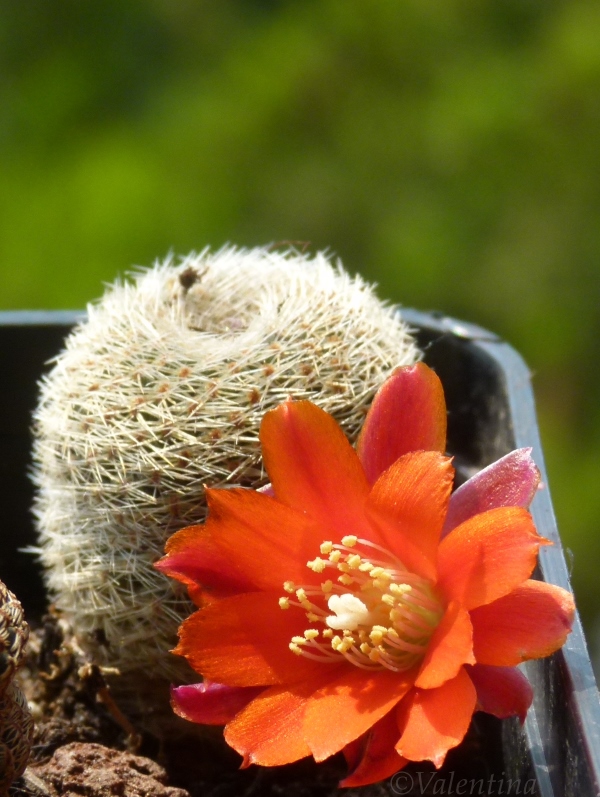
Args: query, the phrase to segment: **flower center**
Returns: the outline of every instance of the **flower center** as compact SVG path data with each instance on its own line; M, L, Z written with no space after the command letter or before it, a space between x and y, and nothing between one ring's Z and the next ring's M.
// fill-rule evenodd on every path
M333 569L335 577L324 581L320 586L297 586L288 580L283 584L287 595L278 601L283 610L294 606L302 608L312 626L305 631L303 636L293 636L289 646L292 652L318 661L336 663L343 657L356 666L370 670L383 668L400 672L411 668L424 656L431 637L443 614L443 606L427 580L407 570L400 560L382 547L349 534L338 545L326 540L319 546L322 556L308 562L307 567L317 574Z

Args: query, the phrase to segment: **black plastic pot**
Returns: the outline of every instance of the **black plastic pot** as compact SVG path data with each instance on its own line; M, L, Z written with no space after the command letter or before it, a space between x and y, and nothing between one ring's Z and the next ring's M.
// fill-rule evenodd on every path
M389 781L388 794L513 794L534 793L547 797L589 797L600 794L600 701L578 616L564 649L547 659L527 663L524 669L535 690L535 699L523 728L515 721L489 722L488 764L484 780L461 786L448 770L437 791L427 792L433 782L413 768L404 780ZM530 445L546 486L547 482L528 369L515 350L486 330L436 314L404 310L403 315L415 330L427 362L434 367L444 383L449 411L449 450L464 471L480 468L514 449ZM36 384L48 360L61 349L63 340L80 314L69 312L0 312L0 372L3 376L0 393L0 492L2 499L2 544L0 548L0 577L17 593L30 617L40 616L46 604L41 574L32 556L19 550L36 542L30 512L33 490L28 477L31 415L37 396ZM541 550L537 577L570 590L568 574L547 485L535 498L531 508L539 532L555 544Z

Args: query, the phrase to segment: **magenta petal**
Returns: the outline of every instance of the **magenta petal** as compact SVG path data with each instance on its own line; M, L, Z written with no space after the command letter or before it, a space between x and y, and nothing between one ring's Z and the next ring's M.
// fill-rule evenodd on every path
M234 687L206 681L205 682L177 687L171 687L171 704L175 713L185 719L199 724L214 725L225 725L230 721L257 696L263 691L265 687Z
M442 538L456 527L470 518L487 510L507 506L518 506L527 508L533 499L540 481L540 474L531 456L531 448L522 448L508 454L479 472L454 492L451 497L448 512L442 533Z
M467 666L467 670L477 692L478 709L502 719L517 715L523 724L533 698L533 690L526 677L515 667L503 667L477 664L473 666Z

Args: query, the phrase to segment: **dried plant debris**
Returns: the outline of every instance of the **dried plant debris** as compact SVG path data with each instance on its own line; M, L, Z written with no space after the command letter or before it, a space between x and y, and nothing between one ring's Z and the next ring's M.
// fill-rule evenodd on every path
M32 743L33 721L25 697L15 682L15 675L22 662L29 631L21 605L13 593L0 580L0 794L5 794L11 783L23 773L27 764Z
M102 670L80 648L68 623L54 610L43 618L40 628L32 630L30 643L20 676L20 682L35 719L32 756L32 763L44 762L61 746L75 741L86 742L97 742L124 749L137 743L137 735L114 701L108 689Z

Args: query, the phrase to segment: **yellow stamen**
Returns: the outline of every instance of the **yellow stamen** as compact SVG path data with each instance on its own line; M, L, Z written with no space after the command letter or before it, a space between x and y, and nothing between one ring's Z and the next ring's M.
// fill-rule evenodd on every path
M418 664L426 652L430 637L444 613L444 607L433 585L425 579L407 570L399 559L375 543L345 534L340 546L326 540L320 545L320 552L326 559L319 556L307 562L307 568L316 573L322 573L328 566L338 570L335 577L323 581L319 588L313 584L297 587L293 581L285 581L284 588L287 593L295 593L295 601L286 596L279 599L279 606L284 610L300 604L311 627L305 629L303 637L293 636L289 646L291 651L315 661L334 663L342 657L354 665L370 670L386 669L396 672L403 672ZM364 551L371 555L375 548L377 565L367 560ZM347 550L358 546L354 552Z

